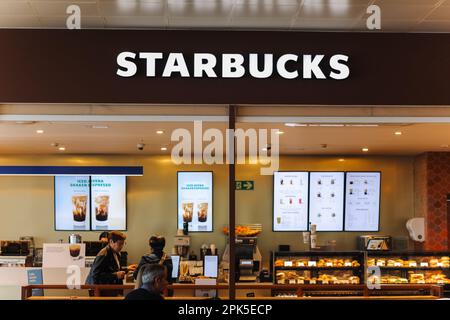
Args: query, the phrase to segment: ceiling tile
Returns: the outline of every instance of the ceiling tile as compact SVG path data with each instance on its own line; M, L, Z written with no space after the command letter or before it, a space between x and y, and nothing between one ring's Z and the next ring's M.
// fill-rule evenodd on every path
M258 4L240 5L235 5L233 8L233 17L241 17L268 18L290 18L294 16L297 12L299 7L298 5L281 5L277 6L273 5L266 5L262 2Z
M384 32L382 31L391 32L409 32L418 22L418 20L394 20L382 19L381 24L381 30L368 30L366 23L367 23L366 19L360 19L355 25L355 30L361 31L376 32Z
M66 28L66 24L67 18L64 16L53 16L51 17L41 17L40 19L43 26L47 28ZM96 17L93 16L81 18L81 29L98 28L105 28L105 21L103 17L98 16Z
M401 6L406 7L404 6L419 5L426 5L433 6L437 4L443 0L375 0L373 4L382 5L394 5Z
M131 1L127 0L125 1L98 1L98 5L99 9L101 15L108 16L164 16L165 12L165 3L158 1L159 2L149 1Z
M285 29L289 29L291 25L291 20L286 18L248 18L238 17L232 19L231 23L231 27L236 28L273 28L278 29L280 28Z
M450 20L450 5L446 6L441 6L432 11L426 18L426 20Z
M32 8L28 3L27 1L0 1L0 16L5 15L14 15L27 16L31 16L35 14L35 13Z
M203 18L181 17L170 17L168 20L169 27L195 28L221 28L230 26L230 20L228 17L220 18Z
M230 16L233 7L232 2L228 1L207 1L185 2L174 1L168 3L168 12L169 16L176 17L197 17L201 18L214 17L226 17Z
M347 6L364 5L368 5L374 0L303 0L303 4L308 5L343 5Z
M299 4L303 1L301 0L253 0L235 0L236 5L246 5L250 4L255 5L255 4L272 5L297 5Z
M70 2L50 1L36 1L31 3L33 7L37 12L39 16L62 16L66 15L67 8L71 5L78 5L81 10L81 16L99 16L97 8L97 4L94 2L80 2L74 1Z
M146 28L167 27L167 18L163 17L151 17L121 16L107 16L106 19L106 28Z
M315 3L308 3L303 5L299 14L299 18L312 19L326 19L330 18L347 19L358 19L365 14L368 6L362 5L345 5L338 3L337 4L331 3L324 3L319 2Z
M347 30L352 28L356 21L352 19L299 19L294 22L293 27L294 29L307 30Z
M39 19L35 16L4 16L0 15L0 28L40 28L41 26Z
M443 32L450 33L450 20L440 21L432 20L434 21L428 21L426 20L424 21L413 28L413 31L420 32Z
M391 20L397 19L402 20L419 20L425 17L428 13L432 11L434 7L427 5L380 5L381 11L381 18Z

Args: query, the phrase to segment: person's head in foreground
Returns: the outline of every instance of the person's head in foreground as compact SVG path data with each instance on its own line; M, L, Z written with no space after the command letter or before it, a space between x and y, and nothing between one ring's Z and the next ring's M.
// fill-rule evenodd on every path
M122 250L125 243L126 237L126 235L121 232L117 231L113 231L108 234L108 244L111 249L115 252L118 253Z
M167 287L168 283L166 279L167 279L166 273L166 269L163 265L155 264L148 264L143 267L142 274L142 288L147 290L153 293L162 294Z

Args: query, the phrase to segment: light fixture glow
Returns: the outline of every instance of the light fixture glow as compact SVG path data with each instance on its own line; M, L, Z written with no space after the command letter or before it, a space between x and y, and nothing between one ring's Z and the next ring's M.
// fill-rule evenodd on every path
M398 136L402 135L402 132L400 131L396 131L394 134Z
M157 134L159 135L164 134L164 131L162 130L157 130L156 133Z
M370 150L367 148L362 148L363 153L364 152L368 152Z
M44 132L45 131L40 129L35 131L37 132L35 133L39 134L43 134Z
M64 151L67 149L64 147L59 147L58 150L60 151Z
M161 151L167 151L167 147L161 147Z

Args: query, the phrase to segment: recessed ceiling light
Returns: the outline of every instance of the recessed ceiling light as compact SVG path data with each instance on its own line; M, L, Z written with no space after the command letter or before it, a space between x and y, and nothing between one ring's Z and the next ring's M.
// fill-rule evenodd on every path
M285 126L290 127L305 127L308 125L306 124L290 123L285 123Z
M110 128L106 125L92 125L92 129L107 129Z
M368 152L370 150L367 148L362 148L363 153L364 152Z
M39 134L43 134L44 132L45 131L40 129L35 131L37 132L35 133Z
M64 151L67 149L64 147L59 147L58 150L60 151Z
M344 162L346 160L342 158L337 161L341 162Z
M279 135L285 134L284 133L284 132L280 130L279 129L276 133Z
M345 126L350 127L377 127L380 125L376 124L348 124Z
M344 127L344 124L319 124L320 127Z
M402 135L402 132L400 131L396 131L394 134L398 136Z
M156 133L157 134L159 135L164 134L164 131L162 130L157 130Z
M161 151L167 151L167 147L161 147Z

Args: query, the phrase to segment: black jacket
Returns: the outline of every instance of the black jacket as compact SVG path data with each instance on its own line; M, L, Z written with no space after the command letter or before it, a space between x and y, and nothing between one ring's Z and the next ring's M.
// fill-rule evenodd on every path
M137 279L137 276L140 269L144 264L156 264L160 263L161 258L163 257L164 253L160 251L152 253L142 256L138 266L134 272L133 275L134 279ZM171 258L167 256L163 263L167 270L167 279L169 283L172 283L172 279L171 275L172 275L173 266Z
M89 274L86 280L86 284L123 284L122 280L117 278L116 272L120 271L120 266L117 261L120 261L120 254L115 253L108 245L100 251L96 257L92 266Z
M143 288L139 288L130 292L125 298L125 300L153 300L155 301L164 300L163 296L159 294L152 292L149 291Z

